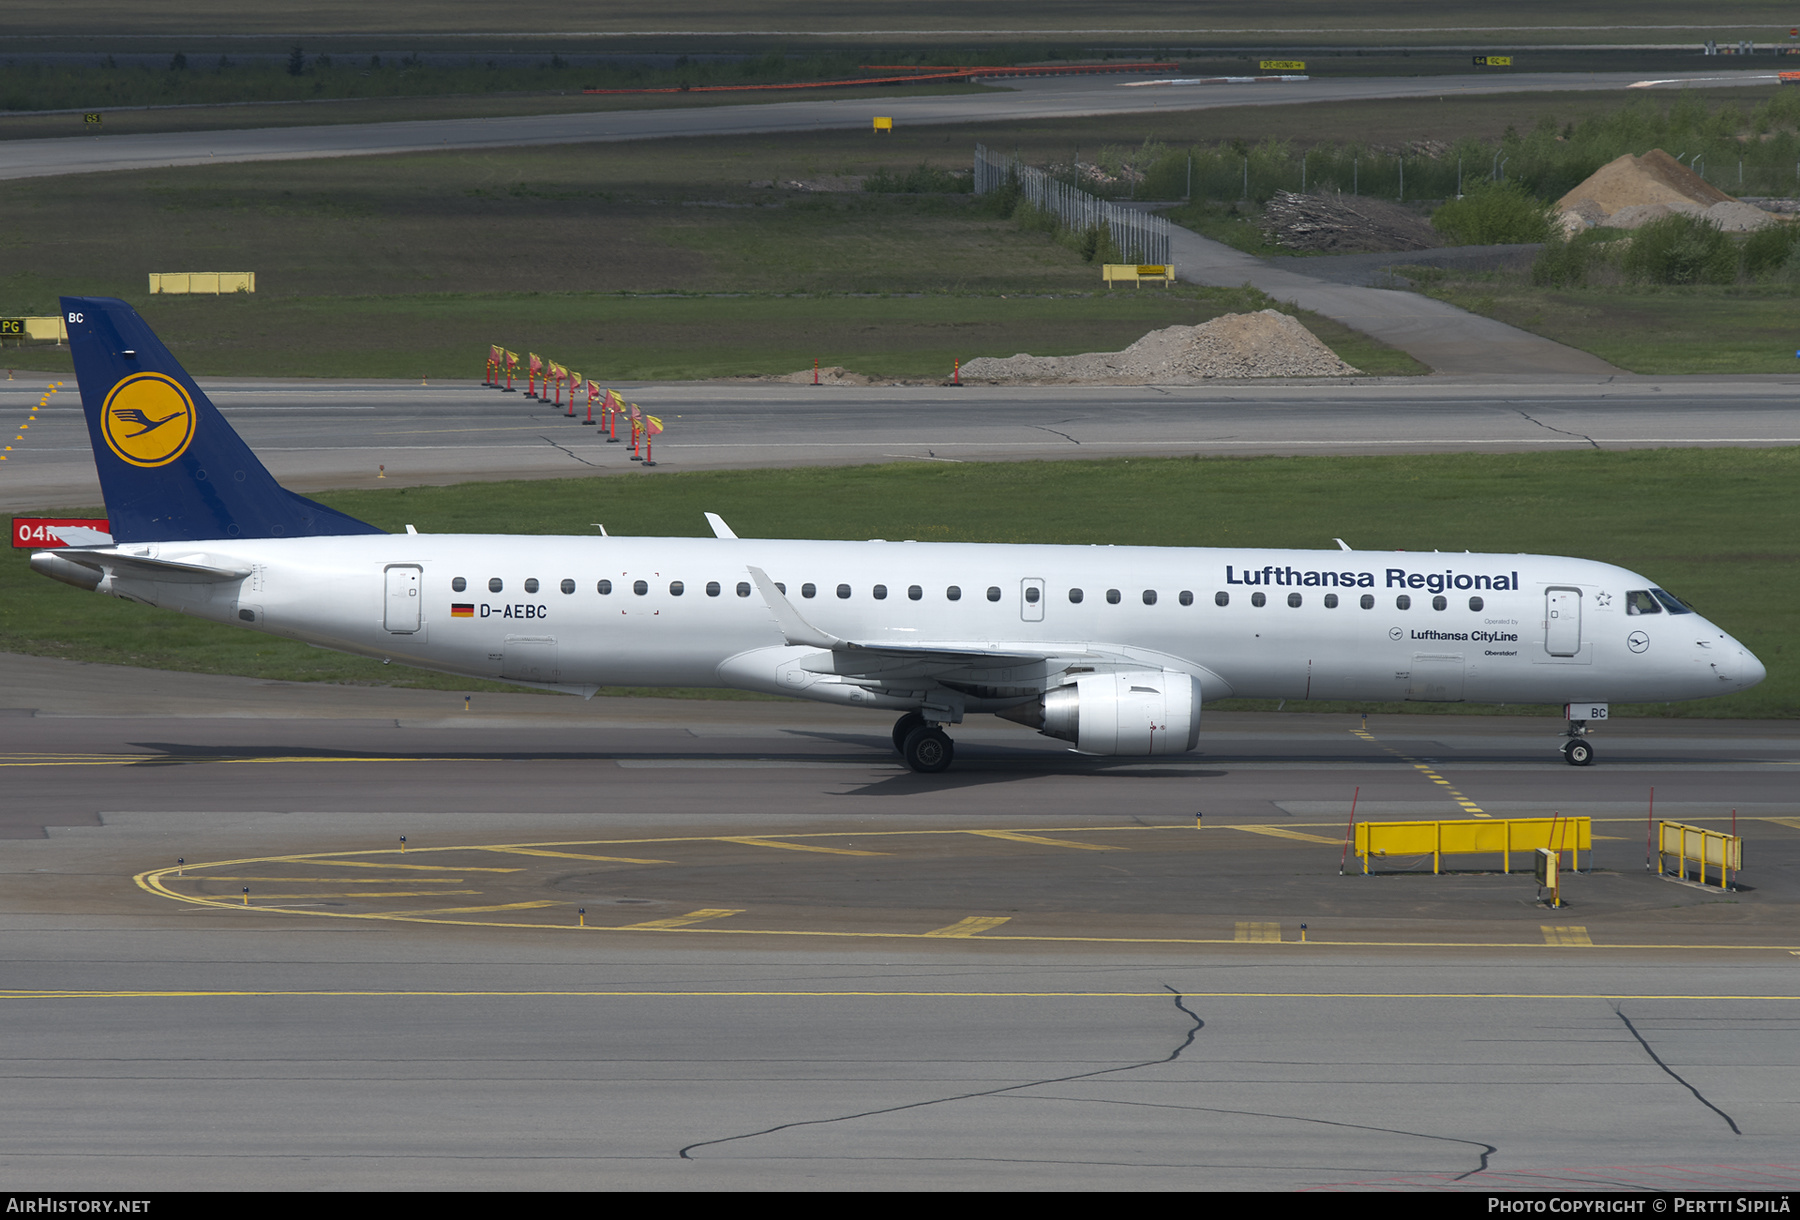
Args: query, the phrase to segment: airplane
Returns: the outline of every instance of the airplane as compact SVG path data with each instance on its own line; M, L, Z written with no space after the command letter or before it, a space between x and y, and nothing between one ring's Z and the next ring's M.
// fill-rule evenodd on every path
M741 539L712 512L712 538L391 534L282 488L130 305L110 297L61 300L112 540L34 552L32 569L76 587L311 644L442 672L588 696L605 685L727 687L898 713L892 741L908 768L931 774L952 765L955 745L944 728L992 712L1094 756L1169 756L1197 748L1203 705L1224 698L1564 704L1566 762L1592 763L1589 722L1608 717L1610 704L1697 699L1751 688L1766 671L1749 649L1646 577L1606 563L1558 556L1421 552L1287 550Z

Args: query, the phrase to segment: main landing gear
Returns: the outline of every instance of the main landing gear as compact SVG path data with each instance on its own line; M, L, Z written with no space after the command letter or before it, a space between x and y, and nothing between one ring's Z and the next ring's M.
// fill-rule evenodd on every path
M1569 765L1583 767L1590 765L1594 759L1594 748L1584 739L1587 732L1586 721L1570 721L1566 735L1567 739L1561 749L1562 756Z
M919 712L909 712L898 719L893 728L893 743L910 770L922 773L941 773L950 766L954 757L954 743L940 727L927 723Z

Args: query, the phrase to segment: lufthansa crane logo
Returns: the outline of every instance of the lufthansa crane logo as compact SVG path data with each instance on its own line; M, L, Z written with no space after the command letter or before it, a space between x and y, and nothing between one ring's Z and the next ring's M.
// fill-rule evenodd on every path
M172 462L186 450L195 432L194 404L184 389L170 377L146 371L123 379L112 388L102 409L102 430L109 448L121 459L138 467L159 467Z

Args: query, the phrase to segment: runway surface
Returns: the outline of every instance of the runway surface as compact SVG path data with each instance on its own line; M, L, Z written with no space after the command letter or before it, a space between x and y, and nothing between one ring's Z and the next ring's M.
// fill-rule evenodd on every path
M898 125L934 125L1198 110L1230 106L1335 102L1389 98L1561 91L1622 90L1645 78L1630 73L1522 73L1463 79L1439 77L1316 79L1294 83L1179 87L1132 87L1112 77L1015 80L989 95L867 99L857 97L669 110L608 111L516 117L0 141L0 179L216 163L669 138L693 135L751 134L868 127L873 115L891 116ZM1712 87L1773 84L1772 72L1675 72L1662 79L1666 88L1692 81Z
M649 476L682 470L922 461L1055 460L1126 456L1544 451L1577 448L1800 444L1800 418L1791 378L1621 377L1356 379L1348 382L1102 387L827 387L731 383L620 385L621 392L664 419L669 431L655 441L656 471L645 471L617 444L551 406L471 384L206 380L202 387L276 475L297 490L440 483L472 479ZM70 378L0 464L0 512L99 504L100 496L76 389ZM0 404L24 421L52 379L0 382Z
M982 717L960 728L957 769L931 778L901 770L884 722L808 705L474 695L301 686L0 656L7 987L8 1093L0 1161L16 1189L336 1187L1131 1189L1792 1189L1794 1183L1800 802L1792 797L1800 740L1788 723L1612 721L1585 771L1559 762L1550 721L1476 717L1211 716L1198 753L1175 760L1085 760L1026 730ZM1559 912L1539 907L1531 875L1487 858L1377 860L1377 876L1338 875L1351 797L1361 819L1466 817L1429 770L1492 816L1592 816L1596 843ZM1730 894L1646 872L1644 833L1652 787L1658 816L1739 828L1748 844L1741 889Z

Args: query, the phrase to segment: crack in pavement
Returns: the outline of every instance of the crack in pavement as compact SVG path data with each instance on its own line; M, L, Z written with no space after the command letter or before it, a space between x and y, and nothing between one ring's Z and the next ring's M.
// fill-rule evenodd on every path
M557 448L576 460L593 468L600 468L598 464L591 462L577 454L567 447L553 440L547 436L540 435L540 437L553 447Z
M1555 427L1535 418L1522 409L1513 408L1520 416L1535 425L1550 431L1584 440L1597 450L1601 448L1591 436Z
M1696 1088L1665 1063L1619 1007L1614 1008L1615 1013L1628 1030L1658 1067L1688 1090L1696 1099L1719 1116L1736 1135L1742 1135L1742 1131L1732 1117L1710 1101Z
M1451 1179L1457 1181L1488 1170L1490 1157L1497 1155L1497 1147L1481 1141L1326 1119L1267 1112L1137 1101L1071 1097L1049 1097L1041 1099L1200 1112L1234 1116L1255 1117L1314 1124L1468 1145L1480 1149L1480 1163L1475 1167Z
M1080 1080L1174 1062L1192 1043L1205 1022L1184 1004L1182 994L1165 984L1177 1008L1192 1021L1181 1044L1169 1054L1161 1058L1086 1072L892 1106L830 1118L793 1121L742 1134L695 1142L680 1149L678 1158L692 1160L691 1152L705 1147L754 1138L796 1128L845 1122L958 1101L996 1096L1034 1087Z
M1082 443L1068 434L1043 425L1032 425L1035 429L1050 432L1055 435L1060 436L1076 445L1080 445Z

